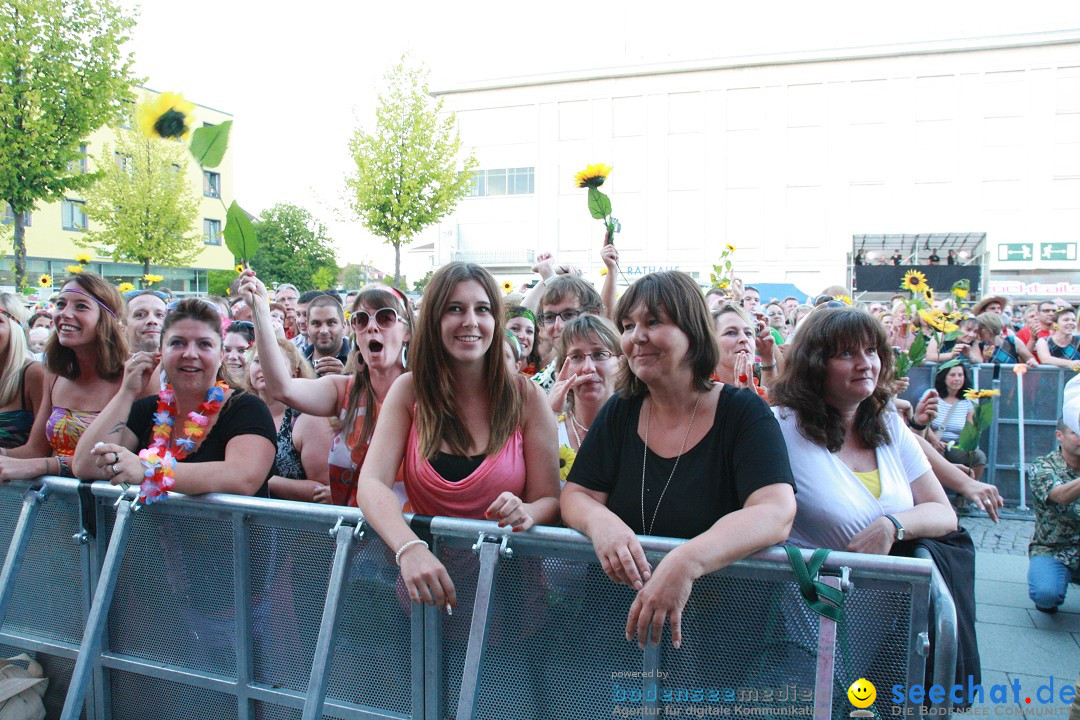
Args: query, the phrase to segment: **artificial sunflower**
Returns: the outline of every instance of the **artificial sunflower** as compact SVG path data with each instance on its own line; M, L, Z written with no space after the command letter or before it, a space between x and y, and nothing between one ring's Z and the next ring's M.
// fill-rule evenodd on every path
M513 284L508 281L504 281L501 286L504 293L509 295L513 290Z
M52 287L52 278L50 274L43 274L38 278L38 283L40 287Z
M962 300L967 298L968 294L968 290L963 288L955 288L952 292L955 297Z
M575 183L578 188L598 188L604 184L606 178L613 168L609 165L601 163L588 165L584 170L577 173L575 177Z
M135 289L134 284L129 282L123 282L118 285L117 288L119 292L124 293L129 292Z
M144 137L179 138L186 139L193 129L194 121L192 113L196 105L183 99L183 95L165 91L152 100L139 106L136 111L135 118L137 127Z
M910 270L904 275L901 288L913 292L924 292L928 287L926 276L918 270Z
M83 270L83 266L79 264L70 265L65 267L66 271L71 274L80 274Z
M847 305L852 305L853 303L851 299L848 295L835 295L834 299Z
M924 298L928 304L933 304L934 300L934 292L932 288L927 287L923 292Z
M145 274L142 278L144 282L150 285L160 282L164 279L163 276L154 274Z
M576 453L569 446L561 445L559 449L559 464L560 480L565 482L576 458Z
M732 253L736 251L736 247L731 244L726 244L726 250L730 253Z
M237 274L241 274L244 270L244 266L241 264L237 264L234 269Z
M940 332L948 333L958 330L958 326L948 320L946 315L941 310L920 310L919 315L930 327Z
M92 261L92 257L88 254L84 253L80 253L75 256L75 261L81 265L85 265Z
M603 268L602 268L600 272L601 276L606 276L607 274L607 268L605 267Z

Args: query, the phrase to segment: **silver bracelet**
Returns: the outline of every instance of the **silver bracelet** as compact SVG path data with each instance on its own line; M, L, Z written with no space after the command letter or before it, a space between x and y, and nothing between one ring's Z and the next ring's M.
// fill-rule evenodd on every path
M418 539L414 539L403 544L397 551L395 555L395 564L400 567L400 558L407 549L415 545L421 544L425 546L425 548L429 548L428 542Z

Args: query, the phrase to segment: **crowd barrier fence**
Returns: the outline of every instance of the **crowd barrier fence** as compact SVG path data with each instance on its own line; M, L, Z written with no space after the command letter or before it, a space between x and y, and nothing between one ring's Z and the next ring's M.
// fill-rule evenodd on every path
M888 688L923 683L930 652L934 656L933 682L951 686L956 656L956 616L950 593L929 560L832 553L818 579L844 591L846 621L841 625L811 612L803 602L783 548L771 548L697 581L684 614L684 646L674 651L668 641L642 650L624 639L625 616L635 593L603 576L589 540L569 529L541 527L513 536L489 522L414 516L410 523L446 565L456 585L458 604L452 615L407 601L392 555L355 509L224 495L179 496L136 510L121 489L46 476L33 484L0 486L0 543L6 558L0 576L0 645L5 652L33 651L51 679L45 698L49 718L190 720L194 719L516 719L666 715L744 714L848 717L847 687L860 676L878 686L878 714L896 714ZM681 541L661 538L641 539L653 566Z
M1073 372L1060 367L1044 365L1028 369L1021 379L1013 370L1014 366L985 363L973 366L972 380L974 387L982 389L997 389L1001 394L994 398L994 423L984 434L980 446L987 456L987 465L982 480L997 486L1007 504L1027 510L1028 501L1026 479L1031 461L1052 451L1058 446L1055 436L1056 424L1062 413L1064 385L1075 376ZM915 405L925 391L933 387L937 363L927 363L909 371L909 389L900 396Z

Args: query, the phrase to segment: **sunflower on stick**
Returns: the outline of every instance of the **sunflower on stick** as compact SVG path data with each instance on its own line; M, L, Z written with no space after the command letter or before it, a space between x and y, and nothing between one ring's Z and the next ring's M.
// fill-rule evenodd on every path
M194 104L184 99L182 94L165 92L138 107L135 114L136 125L144 137L185 141L190 137L189 151L202 169L215 168L219 166L227 149L232 120L227 120L217 124L194 128ZM226 213L226 220L223 232L226 246L245 268L257 251L258 244L253 223L235 200L227 208L221 200Z
M736 250L735 246L731 244L726 244L718 259L718 263L712 266L713 271L710 275L710 281L713 287L723 290L729 290L734 279L733 266L733 255Z

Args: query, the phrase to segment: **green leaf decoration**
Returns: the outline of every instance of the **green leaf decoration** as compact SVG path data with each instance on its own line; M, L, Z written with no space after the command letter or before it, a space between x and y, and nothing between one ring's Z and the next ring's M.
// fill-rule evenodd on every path
M963 428L954 446L958 449L965 452L969 452L977 448L981 437L981 433L975 425L969 422Z
M235 200L227 210L226 224L223 233L226 246L233 255L246 261L250 261L255 255L258 249L258 243L254 225Z
M993 421L994 409L994 404L992 400L986 399L980 403L978 408L974 414L976 423L981 432L989 428Z
M957 330L950 331L944 334L943 341L952 341L958 338L960 333L958 328Z
M228 139L232 121L228 120L216 125L200 127L194 131L190 149L192 154L202 168L216 168L221 162L228 146Z
M922 333L918 333L912 343L908 351L912 367L921 365L925 358L927 346L927 338Z
M588 195L588 207L593 218L598 219L603 219L611 213L612 206L609 198L603 192L596 188L589 188Z
M905 351L898 354L896 361L894 373L896 378L902 378L907 377L912 365L909 355Z

